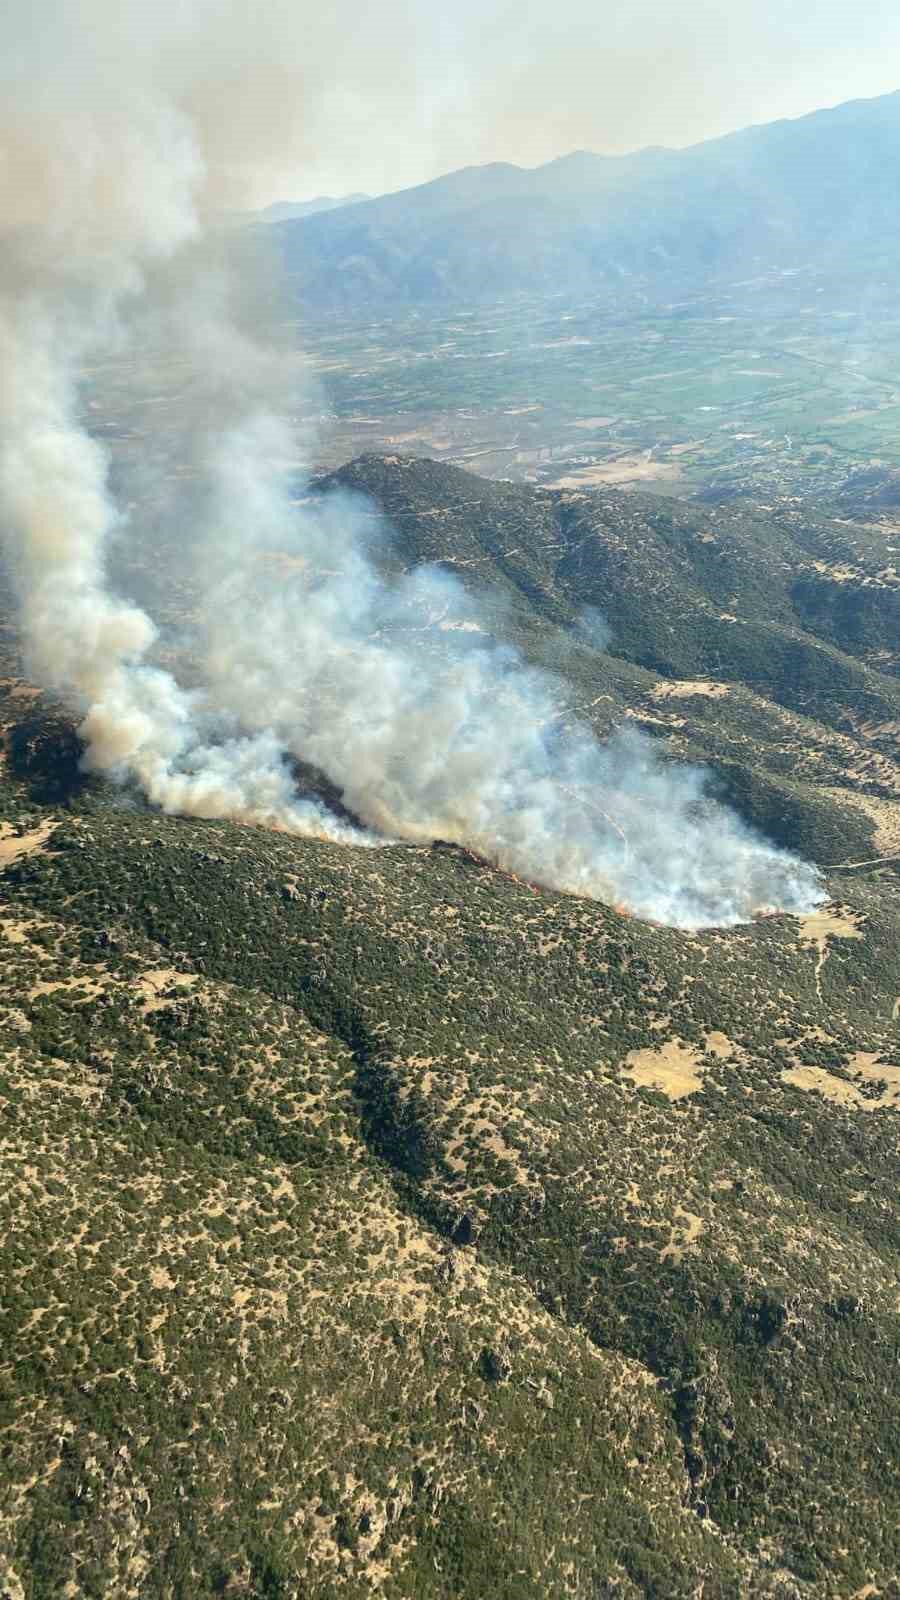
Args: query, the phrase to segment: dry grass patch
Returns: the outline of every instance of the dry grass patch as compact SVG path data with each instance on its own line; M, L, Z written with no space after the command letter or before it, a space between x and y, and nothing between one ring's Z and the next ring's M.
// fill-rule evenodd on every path
M141 1009L144 1016L159 1010L170 1004L171 996L165 997L165 991L172 989L190 989L198 980L197 975L180 972L172 968L153 970L143 973L134 983L143 1000Z
M655 481L677 484L683 477L682 469L677 462L652 460L649 451L637 455L624 456L604 464L594 465L574 470L553 480L549 487L574 489L595 485L621 485L635 482L644 483Z
M829 906L797 919L799 927L801 942L815 945L821 949L830 936L851 939L861 939L860 925L864 919L861 914L834 906Z
M623 1072L636 1086L657 1089L673 1101L685 1098L703 1087L703 1081L700 1057L696 1050L674 1039L655 1049L642 1049L629 1052Z
M874 824L873 844L875 853L890 856L900 852L900 798L889 799L838 788L825 788L823 792L841 804L848 804L860 811Z
M671 1238L661 1251L659 1258L661 1262L669 1260L675 1265L679 1265L683 1259L686 1252L694 1246L706 1227L700 1215L687 1211L679 1204L675 1209Z
M799 936L801 944L817 949L818 955L815 971L815 980L817 995L821 1000L821 973L830 952L830 940L835 937L854 940L863 939L860 926L864 919L861 914L832 905L798 918Z
M31 832L21 833L10 822L0 822L0 871L20 859L40 849L55 830L58 824L54 818L43 823Z
M661 681L653 686L651 692L654 699L690 698L696 696L718 699L727 696L730 692L727 684L706 680L681 680L672 682Z
M885 1085L878 1096L866 1095L858 1085L816 1066L796 1064L782 1073L782 1080L802 1089L816 1091L827 1100L842 1107L865 1112L897 1108L900 1104L900 1068L881 1062L877 1054L863 1051L851 1054L847 1066L852 1075L864 1083Z

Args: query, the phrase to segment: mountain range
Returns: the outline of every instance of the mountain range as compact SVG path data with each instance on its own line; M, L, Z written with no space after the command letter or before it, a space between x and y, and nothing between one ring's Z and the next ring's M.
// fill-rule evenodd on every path
M367 200L371 197L360 191L342 196L318 196L306 201L299 202L285 201L271 203L257 214L256 220L265 224L271 224L310 216Z
M896 198L900 176L900 94L892 94L738 132L682 150L656 147L612 158L581 150L533 170L502 163L467 168L413 188L314 215L276 220L275 233L298 298L308 316L337 313L373 317L400 309L482 303L517 294L604 294L627 303L644 297L677 299L718 282L800 270L842 275L891 273L896 268L898 241Z

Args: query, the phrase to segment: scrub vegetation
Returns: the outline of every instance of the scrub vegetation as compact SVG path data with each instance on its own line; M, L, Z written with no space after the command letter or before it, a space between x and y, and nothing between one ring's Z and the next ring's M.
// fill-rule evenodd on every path
M778 517L596 491L575 495L488 484L435 464L367 457L340 475L386 508L399 537L384 566L441 559L484 593L491 629L560 674L560 711L606 729L630 717L677 758L703 759L741 812L824 866L831 901L811 917L765 916L735 929L680 933L514 879L456 846L390 844L362 850L234 824L164 817L79 771L74 725L19 677L12 644L0 708L5 758L0 789L0 1281L0 1591L16 1600L253 1596L500 1600L888 1596L900 1585L896 1161L900 1103L897 680L871 536L797 508ZM847 604L811 603L800 579L813 572ZM603 612L606 635L579 625L587 605Z

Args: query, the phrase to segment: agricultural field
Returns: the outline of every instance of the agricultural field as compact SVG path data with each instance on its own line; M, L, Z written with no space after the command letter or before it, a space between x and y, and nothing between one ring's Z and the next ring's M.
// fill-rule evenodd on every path
M482 475L557 486L618 485L671 494L832 496L853 468L863 463L900 464L900 307L888 291L800 272L736 283L678 305L610 305L608 295L594 302L520 301L445 317L420 314L362 325L304 327L297 332L318 383L327 447L319 446L321 464L336 464L363 449L399 450L471 466Z

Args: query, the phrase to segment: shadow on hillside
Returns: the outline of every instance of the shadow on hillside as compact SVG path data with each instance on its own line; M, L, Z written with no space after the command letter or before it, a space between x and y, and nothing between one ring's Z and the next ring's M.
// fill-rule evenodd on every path
M14 724L6 733L7 764L10 777L26 785L30 799L37 804L70 804L92 780L83 773L80 764L84 749L74 723L62 713L41 712L29 716Z

